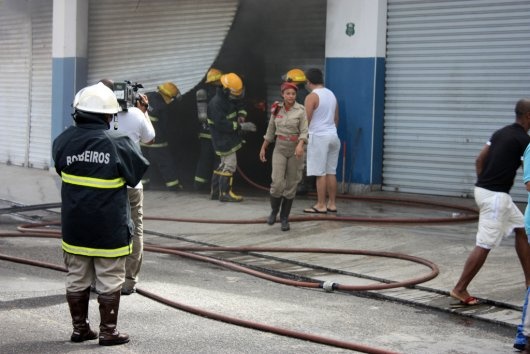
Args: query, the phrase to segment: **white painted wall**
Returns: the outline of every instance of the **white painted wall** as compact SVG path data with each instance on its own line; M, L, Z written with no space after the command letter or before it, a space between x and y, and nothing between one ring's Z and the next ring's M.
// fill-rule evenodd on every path
M387 0L328 0L327 11L326 36L326 57L362 58L367 57L385 57L386 29L386 22ZM346 34L347 23L353 23L355 26L355 33L352 37Z
M53 0L53 32L52 57L57 58L80 57L87 57L87 42L88 20L88 0Z

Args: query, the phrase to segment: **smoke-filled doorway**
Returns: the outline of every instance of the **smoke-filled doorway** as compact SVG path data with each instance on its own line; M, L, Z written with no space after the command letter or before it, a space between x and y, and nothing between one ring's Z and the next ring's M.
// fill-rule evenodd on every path
M256 0L241 0L235 19L216 60L211 66L226 72L234 72L241 76L245 85L245 107L248 112L247 120L256 124L258 132L246 134L244 138L246 142L242 149L238 151L238 167L253 181L267 187L270 183L271 165L271 158L265 164L260 161L258 156L268 121L270 104L280 98L279 87L281 83L281 76L294 67L304 70L310 67L323 68L325 59L326 0L295 0L291 1L275 0L266 1ZM170 122L170 145L183 183L186 189L192 189L196 166L200 148L198 138L199 127L195 97L199 82L196 87L185 94L181 100L172 105L173 115L177 118ZM233 187L237 190L248 186L237 173ZM268 154L273 153L271 147Z

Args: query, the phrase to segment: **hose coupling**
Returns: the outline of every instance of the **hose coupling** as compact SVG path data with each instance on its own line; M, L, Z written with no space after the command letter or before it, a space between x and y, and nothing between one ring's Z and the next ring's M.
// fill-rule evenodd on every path
M322 288L327 292L333 292L333 291L335 287L335 283L331 281L324 281L326 282L322 283Z

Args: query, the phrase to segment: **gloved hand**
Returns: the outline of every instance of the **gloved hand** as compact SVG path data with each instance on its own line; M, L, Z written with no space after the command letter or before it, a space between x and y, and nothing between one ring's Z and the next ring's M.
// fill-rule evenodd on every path
M243 131L256 132L257 129L255 124L251 122L242 122L244 123L240 123L241 129Z

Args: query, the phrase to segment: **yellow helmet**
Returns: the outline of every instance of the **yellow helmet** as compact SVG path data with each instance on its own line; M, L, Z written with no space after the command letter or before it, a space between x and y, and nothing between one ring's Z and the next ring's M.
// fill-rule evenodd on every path
M158 86L158 91L170 98L176 98L180 93L180 92L176 85L171 82L166 82Z
M220 79L223 74L220 70L213 68L212 68L207 72L205 84L206 83L213 83L220 80Z
M307 80L305 74L301 69L296 68L294 69L289 70L285 76L284 81L291 82L298 84L305 83Z
M244 90L243 83L241 79L237 74L233 73L229 73L221 76L220 80L222 85L225 89L229 90L230 94L235 97L238 97L242 96Z

